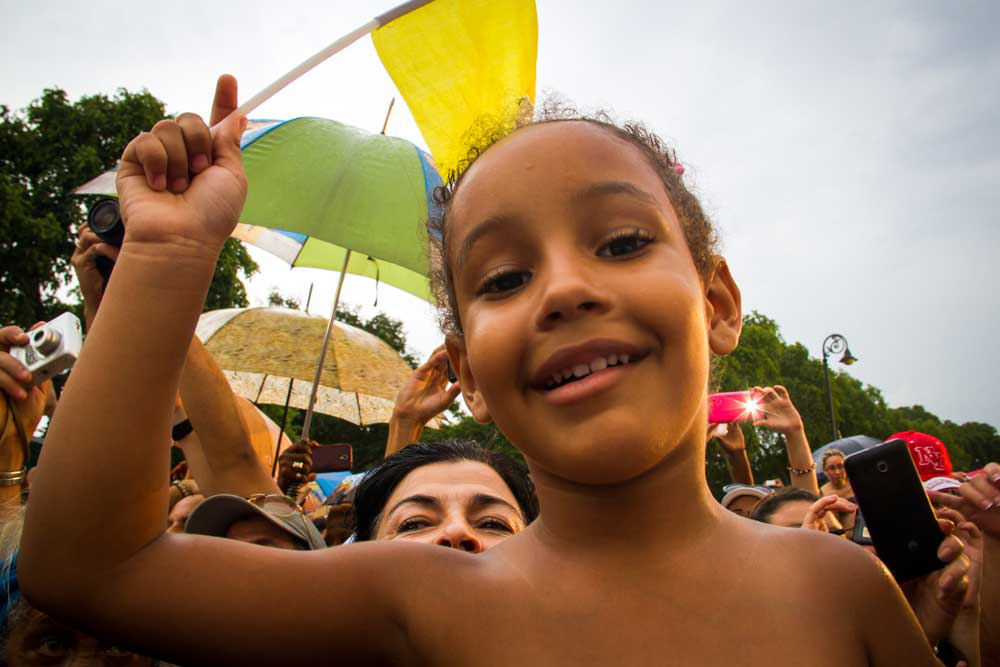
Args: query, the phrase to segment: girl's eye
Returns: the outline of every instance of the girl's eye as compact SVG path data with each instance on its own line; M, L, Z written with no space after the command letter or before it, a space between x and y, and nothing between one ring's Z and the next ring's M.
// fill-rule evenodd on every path
M488 295L499 296L513 291L521 287L526 283L530 276L528 272L507 270L500 272L494 273L485 280L477 292L477 295Z
M630 256L640 251L655 240L655 236L645 230L639 229L623 230L617 233L598 250L598 256L613 258Z
M481 529L498 532L513 533L514 531L512 527L506 522L500 519L495 518L487 518L480 522L478 526Z
M400 523L397 529L397 533L411 532L431 526L431 522L425 519L419 518L412 518L404 520Z

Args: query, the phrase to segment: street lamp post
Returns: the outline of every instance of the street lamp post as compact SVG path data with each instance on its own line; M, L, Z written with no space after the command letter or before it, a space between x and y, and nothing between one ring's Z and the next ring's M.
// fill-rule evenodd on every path
M844 353L839 362L845 365L852 365L857 359L850 352L846 339L841 334L831 334L824 340L822 348L827 397L832 439L836 441L839 437L835 416L828 363L828 355Z

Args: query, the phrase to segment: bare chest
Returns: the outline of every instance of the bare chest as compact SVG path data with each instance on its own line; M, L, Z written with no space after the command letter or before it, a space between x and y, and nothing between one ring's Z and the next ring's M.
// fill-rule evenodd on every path
M633 587L567 586L564 582L479 592L463 614L448 615L430 635L435 639L427 645L431 665L610 665L616 667L635 665L721 665L788 663L793 660L812 665L868 665L860 642L845 641L844 629L830 619L823 619L820 605L794 605L776 593L762 596L760 590L735 591L720 584L695 585L680 578L675 583L651 582ZM817 637L816 628L826 628Z

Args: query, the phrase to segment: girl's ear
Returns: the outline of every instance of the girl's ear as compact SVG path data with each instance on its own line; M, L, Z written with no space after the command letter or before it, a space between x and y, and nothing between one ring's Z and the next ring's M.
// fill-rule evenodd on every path
M706 287L706 314L708 322L709 344L712 351L717 354L724 355L733 351L738 344L742 326L741 294L732 277L725 259L721 257L715 257L715 267Z
M492 422L492 418L478 389L468 363L468 357L465 347L464 338L458 336L450 335L446 337L445 344L452 370L458 378L464 400L473 417L480 423Z

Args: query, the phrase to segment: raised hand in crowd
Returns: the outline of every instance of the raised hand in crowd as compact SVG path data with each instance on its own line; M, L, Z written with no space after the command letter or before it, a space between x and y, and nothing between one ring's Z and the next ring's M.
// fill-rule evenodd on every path
M287 493L291 487L305 484L314 479L316 474L311 473L312 461L311 453L317 443L300 440L282 452L278 460L278 469L277 484L282 493Z
M846 534L836 514L840 512L853 514L858 510L856 505L844 499L834 495L819 498L812 492L792 487L786 487L762 499L750 515L752 519L784 527L797 527L838 534Z
M739 484L754 485L753 472L747 455L745 438L741 428L738 423L718 424L709 423L709 438L716 440L719 444L726 462L732 483Z
M271 471L261 460L254 445L256 439L266 439L263 449L273 451L274 443L261 415L251 403L235 395L222 371L197 336L193 336L186 357L179 388L180 404L175 411L174 425L189 421L190 429L176 444L184 453L191 472L206 496L224 492L245 497L256 494L278 493L278 487L271 476Z
M965 475L964 480L954 492L929 491L928 494L935 505L958 511L981 530L983 537L983 562L981 627L980 625L983 664L989 667L1000 667L1000 464L992 462L984 466L982 474Z
M987 537L1000 541L1000 463L989 463L983 468L983 474L967 475L954 494L940 491L929 491L928 494L933 503L956 510L980 528Z
M820 495L814 463L802 420L790 397L786 388L780 385L770 387L754 387L753 391L760 397L758 404L763 416L753 422L755 426L765 428L784 436L788 459L788 467L792 486Z
M389 456L407 445L418 441L425 425L451 405L460 393L459 383L448 384L448 359L444 344L435 350L427 361L412 373L409 380L398 393L390 422L385 457Z
M857 511L857 505L835 495L829 495L821 498L809 506L800 527L826 532L833 532L843 534L843 527L836 514L837 512L848 513L853 513Z
M33 433L54 399L54 390L50 380L38 385L31 385L31 374L24 365L10 354L10 348L28 344L28 336L23 330L15 326L0 327L0 392L4 399L0 406L0 502L19 499L26 474L25 467L27 462L28 444Z
M119 249L114 246L103 241L91 230L88 224L84 223L79 227L75 248L70 260L78 280L84 306L84 321L87 332L91 328L102 298L105 287L104 278L99 271L97 265L97 256L104 256L113 262L117 260Z
M944 567L929 574L900 584L905 596L932 646L937 646L946 639L970 667L980 665L980 601L983 576L983 540L980 530L956 511L944 508L938 510L938 523L945 536L936 555L945 563Z

